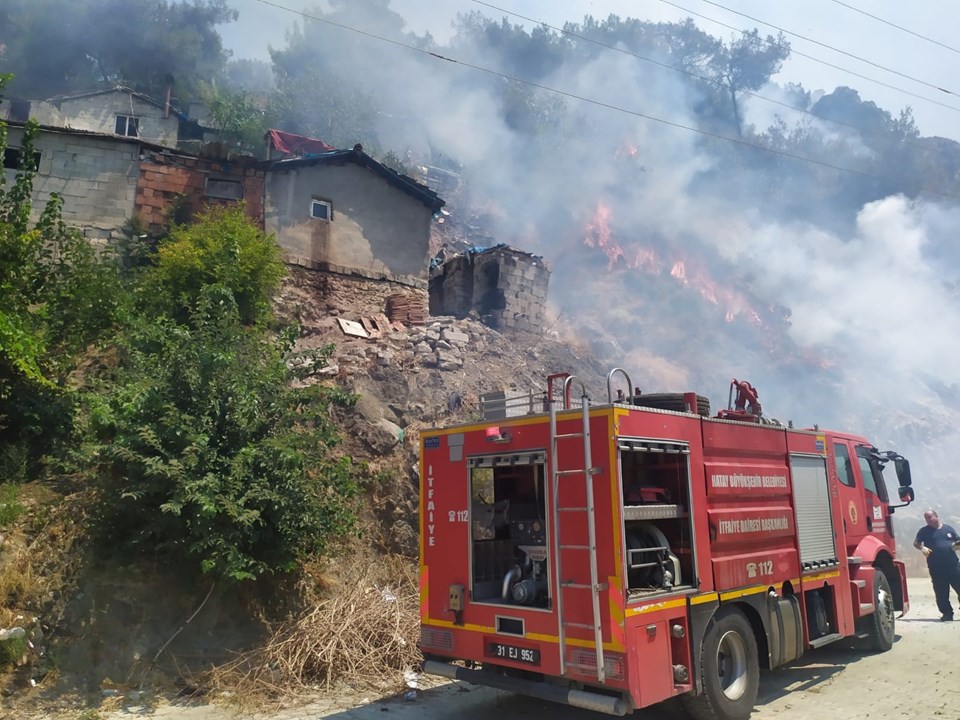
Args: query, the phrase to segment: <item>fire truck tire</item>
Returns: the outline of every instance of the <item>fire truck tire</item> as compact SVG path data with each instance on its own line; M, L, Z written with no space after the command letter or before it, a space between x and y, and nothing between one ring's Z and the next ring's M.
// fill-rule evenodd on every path
M881 567L874 567L874 596L875 611L863 619L864 629L868 635L869 648L877 652L886 652L892 648L895 635L895 610L892 592L888 580Z
M757 643L750 624L742 612L735 608L722 608L717 612L707 629L701 644L701 664L702 692L698 695L688 694L681 696L685 711L696 720L745 720L750 716L757 698L759 683L759 665Z
M651 393L632 397L632 401L635 406L645 407L683 412L687 411L685 395L680 393ZM697 395L697 413L704 416L710 416L710 406L709 399L703 396Z

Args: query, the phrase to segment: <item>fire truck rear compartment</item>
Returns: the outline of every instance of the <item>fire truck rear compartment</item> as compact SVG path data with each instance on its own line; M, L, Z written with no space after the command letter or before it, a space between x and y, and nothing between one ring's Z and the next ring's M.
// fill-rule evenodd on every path
M549 606L547 533L545 491L545 468L542 452L473 458L470 462L472 581L472 602L477 603L506 604L545 609Z
M628 594L632 597L692 587L694 582L693 546L689 515L689 474L687 445L680 443L620 439L619 449Z

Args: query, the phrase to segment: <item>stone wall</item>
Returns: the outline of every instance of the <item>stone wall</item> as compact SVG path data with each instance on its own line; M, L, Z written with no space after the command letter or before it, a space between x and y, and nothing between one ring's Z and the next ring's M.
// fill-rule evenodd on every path
M431 315L450 315L460 318L474 315L487 325L496 329L540 330L543 326L550 270L542 258L503 245L482 252L459 255L447 260L435 270L429 286Z

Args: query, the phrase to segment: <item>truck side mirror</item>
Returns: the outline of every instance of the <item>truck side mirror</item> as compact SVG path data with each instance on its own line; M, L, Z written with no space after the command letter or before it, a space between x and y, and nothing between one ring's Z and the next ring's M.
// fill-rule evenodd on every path
M900 486L909 487L912 483L909 461L906 458L898 457L894 459L896 474L898 478ZM903 496L901 492L901 500ZM911 501L913 498L911 495Z
M908 486L902 486L898 488L898 495L901 502L907 505L914 501L915 495L913 488Z

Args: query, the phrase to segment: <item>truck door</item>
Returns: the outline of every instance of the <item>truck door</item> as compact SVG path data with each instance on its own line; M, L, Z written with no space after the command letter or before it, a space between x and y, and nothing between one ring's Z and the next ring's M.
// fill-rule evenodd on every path
M846 440L834 440L834 453L839 501L842 514L847 557L852 555L863 538L869 532L866 515L867 511L864 500L864 492L854 467L855 452Z
M889 547L893 547L893 540L892 523L888 521L888 510L889 500L881 469L868 448L864 446L856 446L856 452L860 476L862 481L867 531L875 535Z

